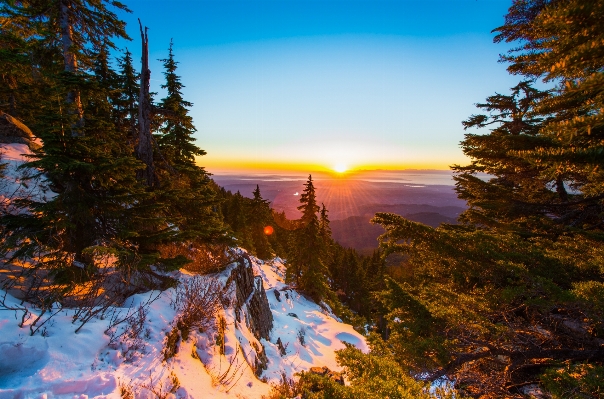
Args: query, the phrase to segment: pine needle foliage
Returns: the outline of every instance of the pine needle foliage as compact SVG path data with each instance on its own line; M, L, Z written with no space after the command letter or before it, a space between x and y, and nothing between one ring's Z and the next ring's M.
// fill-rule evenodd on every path
M300 205L298 209L303 213L300 220L301 226L294 234L295 245L289 255L287 273L287 278L295 284L312 298L319 301L326 297L329 290L327 282L328 270L326 264L326 247L323 240L318 213L320 209L317 204L315 188L310 174L300 198Z

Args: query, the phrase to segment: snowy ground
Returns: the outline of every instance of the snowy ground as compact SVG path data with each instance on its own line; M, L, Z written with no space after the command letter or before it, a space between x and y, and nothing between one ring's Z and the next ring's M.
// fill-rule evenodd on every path
M45 183L43 178L39 176L35 177L37 171L30 169L18 169L25 162L30 161L27 156L32 154L28 146L24 144L0 144L0 164L6 164L5 174L5 178L0 180L0 210L12 212L16 209L12 206L14 200L18 198L28 198L39 201L43 201L53 197L54 193L50 191Z
M261 340L268 358L268 366L259 379L254 374L246 359L253 363L253 347L258 342L243 323L236 323L233 309L227 307L222 315L226 321L224 356L220 354L216 342L216 330L211 329L203 333L193 332L187 341L182 343L175 357L164 363L162 353L167 333L172 329L177 313L171 305L175 290L136 295L129 300L130 309L138 309L138 305L157 297L150 305L143 328L138 337L133 338L125 335L113 342L105 331L110 324L110 313L104 320L94 319L76 334L77 325L71 323L73 310L63 310L33 336L29 336L32 317L20 329L18 325L23 312L0 308L0 398L120 398L126 392L132 392L136 398L154 398L173 391L165 397L188 398L259 398L270 390L270 382L278 382L283 372L290 378L297 372L315 366L325 366L337 371L334 350L344 348L342 341L349 342L364 350L368 350L365 341L351 326L341 323L318 306L283 284L283 265L280 259L265 263L251 257L255 274L262 276L274 320L274 325L269 341ZM5 305L10 308L24 306L12 297L6 296ZM281 357L276 342L280 338L287 353ZM129 323L123 323L116 329L115 338L127 327ZM229 269L215 277L224 281ZM192 278L187 273L179 274L180 279ZM304 345L300 343L299 334L304 334ZM129 308L125 307L116 311L127 312Z

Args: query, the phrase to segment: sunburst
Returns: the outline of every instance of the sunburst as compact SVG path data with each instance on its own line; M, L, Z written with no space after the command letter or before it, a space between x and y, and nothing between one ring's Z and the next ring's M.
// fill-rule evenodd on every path
M333 168L334 171L338 173L345 173L347 170L348 172L348 166L347 166L343 164L336 164Z

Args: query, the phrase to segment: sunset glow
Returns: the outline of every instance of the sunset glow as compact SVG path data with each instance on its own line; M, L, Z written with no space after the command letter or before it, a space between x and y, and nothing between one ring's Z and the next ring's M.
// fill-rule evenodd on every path
M349 168L346 165L342 164L338 164L333 167L333 170L338 173L343 173L347 171L348 171Z
M150 44L151 91L156 91L158 100L164 96L160 73L169 42L172 37L184 88L183 95L195 105L189 109L196 128L197 144L208 153L198 161L210 173L267 171L342 174L341 168L334 169L335 163L347 166L345 176L355 170L448 169L449 165L469 162L457 145L465 137L461 121L476 111L474 103L492 92L484 87L503 89L518 83L497 60L505 48L493 46L491 30L499 24L509 5L507 0L453 2L440 0L437 14L430 2L337 2L237 2L237 8L229 2L187 1L188 14L180 12L178 7L171 7L158 14L147 0L129 0L128 5L134 12L122 14L129 26L138 27L138 18L153 28L153 39ZM447 99L447 108L435 117L434 98ZM134 61L140 59L139 47L126 42L133 54ZM183 29L171 29L176 24Z

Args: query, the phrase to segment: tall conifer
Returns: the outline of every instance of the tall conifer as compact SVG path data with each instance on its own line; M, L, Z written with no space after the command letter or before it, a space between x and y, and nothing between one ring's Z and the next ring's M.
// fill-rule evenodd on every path
M137 126L138 110L138 97L140 89L138 81L139 76L134 67L131 53L126 49L123 56L117 59L119 70L119 98L117 102L116 111L118 115L118 119L120 126L126 133L133 146L138 136Z
M288 274L289 279L293 281L312 298L318 301L324 299L329 290L327 283L327 269L324 259L324 246L319 219L317 215L320 209L317 204L315 190L311 175L310 174L308 180L305 184L305 188L303 192L300 196L300 205L298 208L302 213L301 221L302 227L295 232L295 247L289 259Z
M262 259L268 259L272 257L273 252L267 236L265 233L265 227L268 226L271 220L271 213L269 204L267 200L263 199L258 184L254 191L249 210L250 222L250 227L252 231L252 237L256 256Z
M222 241L227 240L218 209L218 200L208 175L203 168L196 164L196 157L207 153L197 146L193 135L196 130L188 110L193 104L183 99L181 90L184 87L176 73L178 62L174 61L173 46L170 42L168 58L162 60L165 68L164 75L166 82L162 86L166 91L166 96L160 101L158 109L161 114L159 133L154 135L157 141L155 160L161 188L158 194L170 207L170 216L172 223L179 227L178 240Z
M545 120L544 116L534 114L534 106L549 94L533 88L527 80L512 88L510 95L496 94L487 98L485 103L480 103L476 106L487 113L474 115L462 123L465 129L493 126L489 134L467 133L461 144L464 153L472 159L471 164L464 166L455 165L451 168L455 171L456 189L460 198L468 202L469 208L461 216L460 220L466 223L489 228L508 226L516 229L520 228L543 229L545 204L565 199L568 195L563 183L564 174L545 175L543 166L531 163L521 154L540 148L553 148L557 146L552 140L539 134L539 130ZM484 179L478 175L484 173L492 177ZM552 216L557 214L553 208L548 214Z
M188 115L188 110L193 104L183 99L182 90L184 86L176 73L178 62L174 60L173 44L171 40L168 53L168 58L162 60L165 69L164 74L165 82L161 87L167 91L167 96L160 101L159 106L164 112L163 123L159 130L161 134L157 139L163 155L170 164L176 169L188 173L201 171L195 162L195 156L202 156L207 153L197 146L193 135L196 131L193 122L192 117Z

